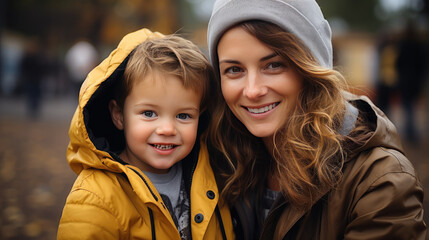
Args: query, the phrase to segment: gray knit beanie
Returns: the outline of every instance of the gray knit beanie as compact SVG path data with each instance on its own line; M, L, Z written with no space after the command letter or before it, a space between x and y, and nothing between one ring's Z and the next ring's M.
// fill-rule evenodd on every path
M249 20L263 20L277 25L286 31L292 33L300 39L311 52L321 66L328 68L332 68L333 56L332 52L331 31L329 24L325 19L318 4L313 0L217 0L214 5L211 17L208 26L207 38L209 51L210 61L216 70L218 66L217 49L217 45L222 34L232 26L238 23Z

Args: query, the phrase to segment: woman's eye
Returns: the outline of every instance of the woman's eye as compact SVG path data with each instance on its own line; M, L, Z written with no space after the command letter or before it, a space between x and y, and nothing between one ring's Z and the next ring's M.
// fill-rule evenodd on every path
M184 113L181 113L177 115L177 118L183 120L189 119L192 117L188 114Z
M234 66L227 68L225 71L226 74L231 74L238 73L242 71L241 68L240 68L236 66Z
M284 66L284 64L280 62L271 62L273 63L269 63L266 68L269 69L276 69L280 68Z
M155 112L153 111L145 111L141 114L145 117L148 118L152 118L157 116Z

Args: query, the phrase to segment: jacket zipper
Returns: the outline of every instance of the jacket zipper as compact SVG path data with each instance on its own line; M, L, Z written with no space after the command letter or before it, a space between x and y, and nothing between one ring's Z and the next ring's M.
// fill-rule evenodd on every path
M150 218L150 224L152 236L152 240L156 240L156 236L155 227L154 218L152 209L148 207L149 214ZM130 167L127 167L136 173L143 181L151 193L153 197L154 197L157 202L159 200L152 190L148 184L145 178L137 171Z
M158 200L158 198L157 197L152 190L148 184L145 178L137 171L130 167L127 167L136 173L143 181L151 193L153 197L154 197L157 202Z
M191 193L190 195L192 183L193 179L193 177L196 167L198 161L198 157L197 156L197 161L193 162L193 164L190 176L190 180L188 186L188 190L189 190L187 194L188 195L189 203L189 212L188 210L189 218L189 223L188 221L190 232L190 240L192 240L192 222L191 205L192 207L191 198Z
M156 240L156 236L155 227L153 213L152 209L148 207L149 214L150 218L151 225L152 239L152 240Z

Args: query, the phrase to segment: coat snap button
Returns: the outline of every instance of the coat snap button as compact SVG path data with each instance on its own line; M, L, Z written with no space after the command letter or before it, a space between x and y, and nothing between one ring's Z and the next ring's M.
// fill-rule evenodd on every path
M215 197L215 193L213 191L209 190L209 192L208 190L206 194L209 199L214 199Z
M196 214L194 218L195 222L197 223L201 223L202 222L204 218L203 214L199 213L200 214Z

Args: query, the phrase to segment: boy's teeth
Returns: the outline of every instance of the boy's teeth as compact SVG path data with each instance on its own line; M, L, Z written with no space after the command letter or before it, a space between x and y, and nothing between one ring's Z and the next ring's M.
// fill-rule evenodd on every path
M161 150L168 150L173 148L175 146L173 145L162 145L154 144L154 147Z
M249 112L257 114L264 113L272 109L278 105L278 103L273 103L273 104L260 108L247 108L247 109Z

